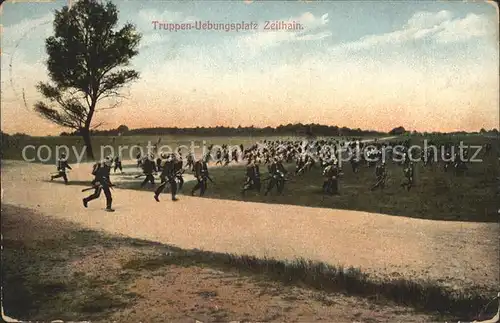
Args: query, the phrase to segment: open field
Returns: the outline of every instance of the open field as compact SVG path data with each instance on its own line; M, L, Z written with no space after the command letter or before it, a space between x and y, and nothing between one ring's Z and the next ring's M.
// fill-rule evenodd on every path
M113 193L117 212L111 215L102 211L103 201L98 200L87 209L83 208L80 198L86 194L80 192L81 186L69 186L46 182L46 173L50 171L50 166L6 161L2 167L3 204L35 210L39 216L71 221L92 229L176 246L185 249L195 248L213 252L291 260L301 258L347 267L352 266L358 268L376 283L402 279L425 285L429 284L467 294L472 290L486 297L493 295L498 284L498 246L499 226L494 223L471 223L447 221L431 221L351 211L273 204L251 203L184 196L176 204L168 201L155 203L150 192L145 192L117 189ZM88 178L89 164L76 166L70 177L76 181Z
M4 307L7 315L19 318L42 320L52 319L133 322L138 320L180 322L196 319L207 321L249 320L254 321L361 321L365 322L460 320L476 318L481 308L498 292L500 256L496 190L498 171L497 157L494 150L482 163L470 165L467 175L458 177L435 166L428 169L419 164L416 171L416 186L409 193L400 189L397 177L402 171L400 166L388 164L391 179L385 192L370 192L369 187L374 180L373 170L366 167L356 174L345 164L340 196L324 197L318 192L322 181L318 168L288 182L283 197L274 192L266 197L250 192L243 198L239 192L243 177L243 166L211 167L211 173L217 185L210 185L205 198L182 195L177 203L170 202L168 192L160 197L160 204L153 200L152 186L138 191L140 179L133 180L133 174L138 172L132 161L125 162L125 175L112 175L112 180L117 186L113 192L115 213L103 213L104 201L100 198L83 209L81 189L90 183L90 163L75 164L69 176L71 185L46 180L55 166L3 159L1 169L4 260L8 265L3 278L11 289L19 290L20 294L10 292ZM183 193L189 192L194 182L187 181ZM483 317L487 317L495 308L488 308ZM50 304L42 306L41 300L48 299Z
M477 156L484 161L477 163L470 163L467 173L460 177L451 172L444 172L442 163L424 167L422 163L417 163L415 169L415 184L409 193L400 186L404 179L402 166L391 162L387 164L388 175L387 187L383 190L370 191L371 186L376 182L375 168L361 167L359 173L353 173L349 162L344 162L343 167L344 175L340 181L340 196L324 196L321 189L323 178L319 164L311 171L290 180L287 184L283 195L279 195L274 191L267 196L263 195L264 187L260 194L250 190L243 197L240 191L245 179L245 162L238 165L232 164L228 167L211 167L210 172L217 185L210 183L206 197L251 202L298 205L315 207L354 210L426 219L498 223L499 196L498 179L500 172L498 156L499 150L498 139L475 136L455 138L454 141L463 140L465 144L482 145L488 142L495 148L486 155L482 152ZM151 185L140 189L139 183L143 179L134 179L134 175L142 173L133 162L124 164L126 175L113 175L113 182L120 188L153 192ZM89 177L82 179L72 178L71 185L88 185ZM187 182L180 193L189 195L194 182ZM429 137L436 143L446 142L450 138L442 137ZM423 137L412 137L412 143L423 146ZM284 164L291 174L295 171L295 163ZM267 177L266 165L261 165L262 178ZM188 181L194 178L187 171L184 179ZM234 145L238 139L230 139ZM253 141L246 144L251 145Z

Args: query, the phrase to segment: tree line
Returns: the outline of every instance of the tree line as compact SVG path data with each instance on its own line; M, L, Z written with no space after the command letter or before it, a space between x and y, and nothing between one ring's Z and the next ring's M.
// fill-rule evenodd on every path
M387 133L374 130L350 129L352 128L314 124L307 124L298 123L294 124L281 125L276 127L260 127L248 126L244 127L240 126L236 127L217 126L211 127L192 127L188 128L170 127L157 127L130 129L126 126L122 125L115 129L105 130L95 130L91 131L91 135L104 136L118 136L123 135L127 136L140 135L193 135L216 136L268 136L287 135L310 136L361 136L387 134ZM65 132L61 133L61 136L76 136L81 135L77 130L71 133Z

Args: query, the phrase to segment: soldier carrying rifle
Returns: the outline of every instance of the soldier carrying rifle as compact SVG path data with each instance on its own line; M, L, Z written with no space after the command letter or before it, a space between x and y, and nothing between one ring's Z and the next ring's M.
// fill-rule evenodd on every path
M323 191L325 194L334 195L338 195L339 193L339 183L338 178L340 174L339 169L336 162L332 162L334 163L329 164L325 167L323 171L323 175L325 178L323 185Z
M249 165L247 166L246 173L246 180L243 186L242 193L243 194L247 191L253 189L254 189L258 192L260 192L261 186L260 176L260 172L258 164L253 160L251 160Z
M113 186L110 180L110 174L111 166L113 162L113 158L109 155L106 159L99 163L96 163L93 168L92 175L95 175L94 179L91 183L93 187L91 188L95 189L93 194L83 199L83 204L86 209L89 201L97 199L100 195L103 190L106 198L106 207L105 211L110 212L114 212L114 209L112 209L112 197L110 189Z
M141 165L143 172L143 173L146 177L145 178L141 184L141 188L145 186L147 182L150 182L153 186L154 184L154 178L153 173L154 175L157 171L156 165L154 160L154 156L151 154L147 156L146 157Z
M66 185L67 183L68 185L68 179L66 173L66 168L70 169L71 170L72 169L69 165L66 158L66 154L65 153L61 153L61 155L57 163L57 168L58 174L54 175L51 175L51 181L56 178L58 178L62 177Z
M197 184L193 187L191 194L193 197L195 193L199 188L200 190L200 196L203 196L206 190L207 186L207 179L213 182L209 175L207 163L208 162L204 159L199 159L194 165L194 174L197 180Z
M414 181L414 163L412 162L410 162L408 166L404 169L404 173L405 179L401 186L407 189L407 191L411 191L410 190L413 185Z
M384 160L376 167L375 171L376 179L377 182L373 185L371 189L372 191L378 188L384 189L385 187L387 176L387 172Z
M160 175L161 182L160 186L156 189L154 197L157 202L159 202L159 196L164 189L167 183L169 183L171 188L172 201L177 201L176 195L177 191L177 184L175 180L176 170L176 162L174 154L167 156L164 152L161 156L162 161L161 166L162 171Z
M269 182L266 190L264 195L266 195L276 186L279 194L283 193L285 182L285 176L287 172L282 163L279 157L275 157L272 163L269 167L269 179L268 177Z

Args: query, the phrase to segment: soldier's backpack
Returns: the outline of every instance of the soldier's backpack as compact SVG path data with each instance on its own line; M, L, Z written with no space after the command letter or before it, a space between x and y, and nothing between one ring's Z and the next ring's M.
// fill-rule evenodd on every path
M97 163L95 164L94 164L92 172L92 175L96 176L101 168L101 163Z

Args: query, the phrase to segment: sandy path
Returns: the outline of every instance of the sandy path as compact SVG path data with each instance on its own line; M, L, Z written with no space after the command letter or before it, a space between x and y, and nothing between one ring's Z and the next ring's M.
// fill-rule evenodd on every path
M181 247L281 258L292 258L301 257L349 266L361 267L365 271L374 274L397 277L400 273L406 277L439 279L444 283L465 285L476 284L493 287L499 285L499 224L432 221L351 211L313 208L285 205L253 203L184 196L177 202L170 202L166 194L160 204L153 201L153 192L147 192L115 189L113 193L115 213L107 213L102 210L105 205L104 197L91 203L86 210L80 201L85 195L78 186L67 186L56 183L44 182L54 167L3 160L2 172L3 203L33 208L48 216L70 220L91 228L174 245ZM75 165L69 180L89 180L89 164Z

